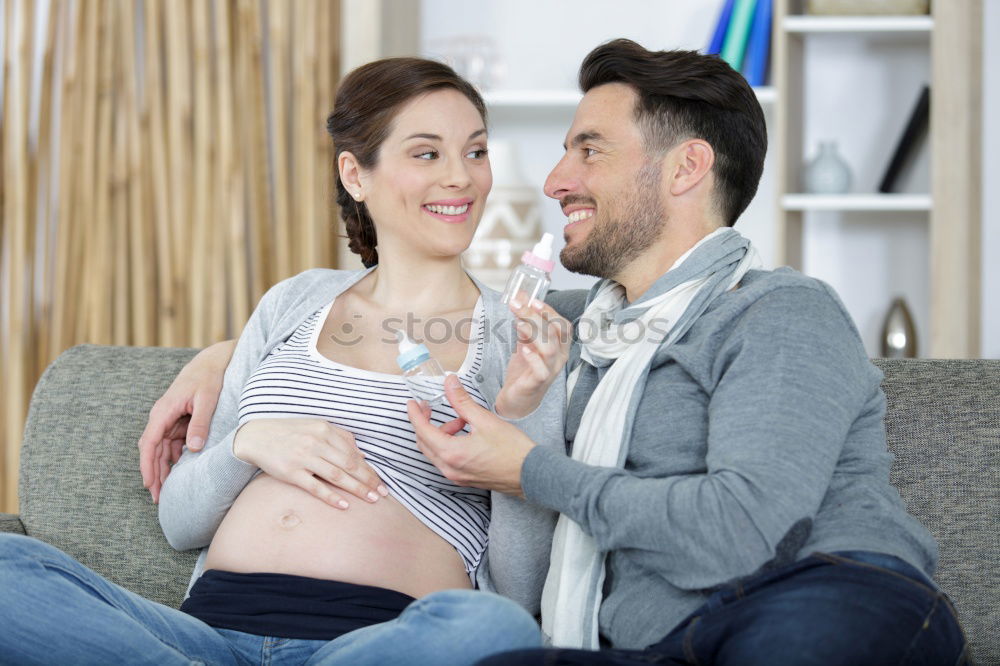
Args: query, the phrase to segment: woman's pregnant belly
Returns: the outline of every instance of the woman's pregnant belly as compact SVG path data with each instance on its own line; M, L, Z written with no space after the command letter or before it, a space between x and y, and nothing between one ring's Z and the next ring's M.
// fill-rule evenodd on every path
M345 510L335 508L294 486L261 473L241 492L218 529L209 547L205 568L245 573L256 572L282 573L387 588L418 598L442 589L472 587L460 556L453 546L425 525L393 497L383 497L373 504L343 493L351 506Z

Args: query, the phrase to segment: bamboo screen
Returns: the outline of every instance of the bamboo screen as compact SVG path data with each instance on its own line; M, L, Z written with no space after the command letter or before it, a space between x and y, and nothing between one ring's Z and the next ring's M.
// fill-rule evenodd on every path
M199 347L238 334L259 297L272 284L305 268L334 265L336 228L331 176L332 148L324 128L339 72L339 5L333 0L4 0L3 6L2 164L0 234L0 361L0 511L15 512L21 430L32 388L46 365L67 347L81 343Z

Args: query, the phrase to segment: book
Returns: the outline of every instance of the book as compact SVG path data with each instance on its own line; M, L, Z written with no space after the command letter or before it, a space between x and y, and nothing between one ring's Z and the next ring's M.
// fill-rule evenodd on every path
M734 70L741 71L755 8L756 0L736 0L733 9L731 18L721 53L721 58L727 62Z
M925 138L929 129L930 93L929 86L924 85L912 110L905 128L897 143L891 159L885 171L878 189L882 193L890 193L894 191L901 172L906 164L915 153L918 146Z
M721 52L729 25L735 0L725 0L721 10L708 48L706 54L720 54Z
M773 0L757 0L745 58L743 65L743 74L751 86L762 86L766 84L770 51Z

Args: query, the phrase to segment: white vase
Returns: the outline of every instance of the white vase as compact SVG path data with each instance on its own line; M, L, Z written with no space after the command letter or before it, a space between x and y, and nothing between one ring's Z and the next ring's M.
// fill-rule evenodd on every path
M804 187L806 192L817 194L840 194L848 192L851 187L852 175L849 167L837 150L837 145L835 141L825 141L820 143L819 153L806 167L804 174Z

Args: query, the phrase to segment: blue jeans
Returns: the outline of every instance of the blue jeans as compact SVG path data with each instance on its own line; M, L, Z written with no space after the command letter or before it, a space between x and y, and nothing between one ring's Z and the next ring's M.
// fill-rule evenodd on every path
M212 627L186 613L146 599L108 581L59 550L39 540L18 535L0 534L0 664L268 664L363 665L372 664L468 664L504 650L540 646L540 632L533 618L517 604L498 595L468 590L448 590L431 594L409 605L397 619L350 632L330 641L268 637Z
M593 651L550 648L509 652L483 660L479 666L601 664L627 665L650 664L705 664L751 666L806 666L810 665L877 666L884 664L950 666L967 663L964 637L951 603L921 572L899 559L888 555L858 551L834 553L816 553L793 564L750 577L715 591L708 600L660 641L642 650L611 650Z

